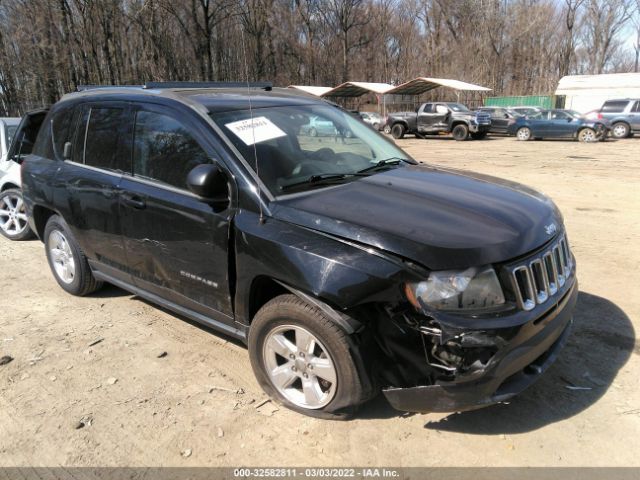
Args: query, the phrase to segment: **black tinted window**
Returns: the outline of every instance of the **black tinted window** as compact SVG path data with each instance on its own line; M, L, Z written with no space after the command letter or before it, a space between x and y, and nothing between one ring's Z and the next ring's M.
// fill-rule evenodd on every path
M604 113L612 113L621 112L625 109L629 102L627 101L609 101L604 103L601 111Z
M191 135L185 126L170 116L148 111L139 111L136 116L134 139L133 163L135 175L159 181L179 188L186 189L186 181L188 173L197 165L210 162L208 156Z
M51 126L53 139L53 146L56 158L63 159L64 144L69 141L73 133L72 123L74 108L66 108L59 111L53 117Z
M84 158L84 163L91 166L112 170L129 171L128 163L124 157L118 153L119 138L121 134L121 127L125 120L125 113L123 108L91 108L87 125Z

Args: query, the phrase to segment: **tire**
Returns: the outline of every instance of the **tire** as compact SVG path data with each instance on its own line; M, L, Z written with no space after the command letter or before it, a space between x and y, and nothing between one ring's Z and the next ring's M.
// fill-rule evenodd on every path
M469 133L468 128L466 125L462 124L458 124L453 128L452 133L453 138L457 141L462 141L467 140Z
M527 141L531 139L531 132L530 128L526 127L522 127L517 130L516 134L516 138L521 141Z
M471 134L472 139L477 140L481 140L487 137L487 132L476 132Z
M102 282L96 280L92 273L86 257L80 248L64 220L59 215L54 215L49 218L45 227L43 239L48 262L54 277L60 286L67 292L76 296L86 296L102 287Z
M611 127L611 136L617 139L627 138L630 133L630 129L629 125L623 122L616 122Z
M18 241L26 240L35 237L29 225L21 190L15 188L11 188L0 193L0 234L11 240Z
M388 134L390 134L391 130L391 127L389 125L385 125L383 128L383 133Z
M348 335L319 309L306 303L294 295L289 294L276 297L262 307L255 316L249 332L248 345L251 364L255 375L262 388L274 401L295 411L313 417L335 419L347 419L354 413L357 406L366 400L363 386L353 357ZM322 364L322 376L317 373ZM278 368L277 377L271 372ZM279 378L280 386L275 385Z
M598 137L595 130L591 128L582 128L578 133L578 141L586 143L590 143L598 141Z
M391 135L392 135L394 139L402 139L404 136L406 130L403 124L395 124L391 129Z
M317 137L318 134L316 129L312 127L309 131L309 136L313 137Z

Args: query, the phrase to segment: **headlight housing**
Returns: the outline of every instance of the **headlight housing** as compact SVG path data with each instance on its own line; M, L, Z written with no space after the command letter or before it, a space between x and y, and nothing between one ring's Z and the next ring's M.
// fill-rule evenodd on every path
M436 271L430 273L427 280L415 283L406 283L405 292L408 299L416 308L421 308L421 302L433 308L444 310L479 310L498 306L505 303L505 297L494 269L490 265L481 267L473 267L460 271L456 270Z

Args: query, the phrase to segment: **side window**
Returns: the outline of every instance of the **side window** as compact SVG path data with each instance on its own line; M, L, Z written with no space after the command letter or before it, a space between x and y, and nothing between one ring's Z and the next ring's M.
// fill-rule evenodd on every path
M632 112L636 113L640 113L640 100L638 101L636 101L634 107L632 108Z
M141 110L136 115L134 134L133 161L133 171L134 175L149 179L153 179L178 188L186 189L186 181L188 173L199 164L210 163L210 158L191 135L185 126L170 116L154 112Z
M51 127L53 147L55 158L59 160L63 160L64 144L72 138L74 131L73 127L74 123L72 119L76 118L74 114L76 109L72 108L65 108L65 109L58 111L51 120Z
M606 113L619 113L624 111L628 104L628 101L608 101L604 103L601 112Z
M118 150L119 142L119 138L122 133L122 126L126 120L125 113L125 109L121 107L92 107L89 113L88 123L86 129L86 135L84 155L84 163L91 166L110 170L127 172L130 170L128 161Z

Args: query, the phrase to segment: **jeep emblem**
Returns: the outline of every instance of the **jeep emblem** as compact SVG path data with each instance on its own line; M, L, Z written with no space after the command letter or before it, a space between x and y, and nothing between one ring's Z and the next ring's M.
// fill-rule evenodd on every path
M548 235L552 235L556 233L557 229L557 228L555 223L551 223L551 224L544 226L545 231Z

